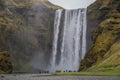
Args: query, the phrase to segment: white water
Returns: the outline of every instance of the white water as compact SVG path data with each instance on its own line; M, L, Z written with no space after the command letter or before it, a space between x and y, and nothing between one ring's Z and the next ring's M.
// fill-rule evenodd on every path
M75 10L65 10L65 13L64 26L60 26L61 21L60 23L62 17L64 16L60 15L62 14L62 10L60 10L56 11L54 30L54 36L53 49L52 66L52 71L54 68L54 71L78 71L80 64L81 59L83 59L86 52L86 28L87 30L86 21L86 9L77 9ZM61 32L59 28L62 27L63 27L62 36L62 42L60 44L62 45L58 45L59 35L60 31ZM56 65L56 60L57 60L56 58L58 57L56 57L58 53L58 46L60 46L60 59L59 61L60 63Z
M52 66L52 70L56 69L55 68L55 64L57 52L57 46L58 40L59 30L61 18L62 12L62 10L57 10L55 15L54 28L54 35L53 46L53 50L52 54L53 52L52 64L51 62Z
M82 58L83 60L86 52L86 39L87 27L87 22L86 18L87 20L87 15L86 14L87 10L85 10L85 12L83 16L83 33L82 44L83 42L82 47Z

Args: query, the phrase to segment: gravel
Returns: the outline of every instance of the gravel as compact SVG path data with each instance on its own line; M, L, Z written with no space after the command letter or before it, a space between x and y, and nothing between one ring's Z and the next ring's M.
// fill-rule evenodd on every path
M0 75L0 80L120 80L120 76L55 76L47 75L33 74L19 74L21 75L16 74L12 74L10 75Z

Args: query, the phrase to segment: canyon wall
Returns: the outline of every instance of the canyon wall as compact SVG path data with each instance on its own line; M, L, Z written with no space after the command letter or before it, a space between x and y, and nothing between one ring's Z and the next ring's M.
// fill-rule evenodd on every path
M37 67L32 65L33 61L32 62L33 58L35 58L34 60L39 62L41 62L39 61L44 59L39 59L36 57L42 55L42 57L46 59L46 62L49 62L49 56L51 56L52 44L52 39L54 19L55 10L58 9L62 9L61 7L57 6L56 6L52 4L46 0L0 0L0 73L7 73L23 71L30 71L31 68L32 67L36 68ZM44 62L43 66L48 64ZM31 65L31 66L30 68L28 65L24 65L27 64Z
M120 5L120 1L118 0L97 0L97 1L88 7L88 30L90 30L91 31L89 37L91 37L91 42L92 46L87 53L84 60L81 62L80 71L87 71L110 72L119 72L120 70L120 61L119 63L120 57L120 39L120 8L119 10Z

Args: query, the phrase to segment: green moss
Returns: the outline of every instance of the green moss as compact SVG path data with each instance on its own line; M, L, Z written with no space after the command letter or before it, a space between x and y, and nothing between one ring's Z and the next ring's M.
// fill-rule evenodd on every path
M90 18L91 20L98 19L99 18L101 13L99 9L96 9L92 11L89 11L89 15L91 15ZM94 14L93 15L93 13L94 13Z
M3 51L5 52L0 52L0 73L11 73L12 71L12 65L10 55L7 51Z
M14 54L10 52L11 47L10 46L11 41L10 43L10 41L13 37L14 39L13 33L20 30L17 29L22 28L24 29L25 27L26 29L27 23L25 19L26 18L22 18L24 17L18 13L14 10L10 10L12 9L8 7L13 6L14 6L14 8L18 5L12 0L9 1L11 2L7 1L9 2L4 1L2 2L4 6L0 13L0 73L11 73L12 71L12 65L10 57L10 53L12 54Z
M82 76L120 76L120 73L118 72L59 72L52 75L57 76L63 76L61 75L66 76L77 76L75 75Z
M111 3L111 0L105 0L107 1L102 1L102 5L101 5L100 9L106 8L110 8L109 7L108 5Z
M28 18L30 17L34 18L31 13L29 16L29 10L30 12L34 11L32 6L34 6L30 4L33 4L34 0L0 0L0 52L8 51L9 55L11 55L16 56L14 57L18 59L12 60L16 62L16 64L12 64L17 70L20 66L21 68L20 72L21 71L23 70L27 71L31 70L31 67L27 66L28 65L22 66L32 59L34 57L32 56L35 50L37 52L43 51L47 52L48 47L51 47L51 39L53 23L53 18L52 20L51 16L46 16L46 12L45 15L43 14L42 13L43 17L41 17L41 20L46 21L46 24L43 23L43 24L39 26L39 25L37 26L33 24L35 26L33 26L30 24L28 24L28 20L32 21L32 20ZM39 5L40 7L45 9L49 11L47 8L47 7L50 8L51 11L49 13L53 15L54 10L52 9L56 9L60 8L60 7L52 5L52 4L47 1L48 2L44 2L44 0L43 1L43 3L39 3L44 5ZM11 71L12 69L12 67L8 69L7 67L3 69L0 68L0 72L4 72L7 71L6 73ZM23 38L28 36L31 35L32 38L29 38L32 40L28 40L28 38L25 38L25 39ZM4 66L8 66L7 62L3 63L5 64ZM3 55L2 58L3 60L6 60L6 57L3 59L4 57ZM22 13L26 13L25 15ZM12 61L10 60L9 60L10 62ZM36 14L35 12L34 14ZM27 16L27 20L26 18ZM22 33L24 34L21 34Z
M88 52L86 55L84 60L82 60L80 70L86 71L90 71L107 72L120 72L120 65L119 61L120 61L118 57L119 57L120 50L119 50L120 48L119 43L120 37L119 39L120 35L120 12L118 10L118 6L120 2L120 1L115 1L107 0L108 2L106 2L102 1L103 4L99 3L99 1L98 1L94 4L95 6L94 7L96 6L96 9L95 9L92 8L91 12L93 11L95 12L95 10L98 9L102 14L98 14L98 16L101 16L105 18L99 18L101 22L95 27L98 27L94 29L92 34L94 42L94 43L92 47ZM96 15L96 13L95 13L91 13L92 15ZM97 3L98 4L98 3L102 5L100 6L101 5L95 5ZM98 20L98 18L94 18L94 20ZM105 7L109 8L110 9L105 9ZM108 3L109 1L111 3ZM102 15L103 13L105 15ZM90 18L92 19L91 16Z

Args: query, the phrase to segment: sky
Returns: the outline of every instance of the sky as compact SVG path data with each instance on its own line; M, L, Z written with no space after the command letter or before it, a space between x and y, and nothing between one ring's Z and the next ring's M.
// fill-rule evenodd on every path
M81 8L85 8L91 4L95 1L97 0L49 0L51 3L61 6L66 9L74 9Z

